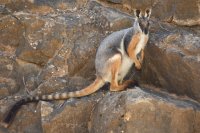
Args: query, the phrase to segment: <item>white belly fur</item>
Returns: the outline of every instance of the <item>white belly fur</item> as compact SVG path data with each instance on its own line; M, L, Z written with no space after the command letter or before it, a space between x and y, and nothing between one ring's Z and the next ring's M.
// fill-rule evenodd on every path
M120 68L118 80L124 80L122 79L126 76L133 64L133 61L126 55L124 55L122 59L122 64Z
M123 43L121 43L121 47L120 51L122 55L122 64L120 69L119 74L118 80L123 80L124 76L125 77L132 66L134 62L133 61L132 59L127 56L125 52ZM144 48L146 44L146 38L148 38L148 35L142 34L140 38L140 40L136 47L135 54L138 55L136 54L140 53L141 50L144 49Z
M124 40L122 39L120 46L119 52L120 51L122 55L122 66L121 64L120 70L118 76L118 80L123 80L123 79L126 75L130 69L133 64L134 63L132 59L128 57L124 49Z

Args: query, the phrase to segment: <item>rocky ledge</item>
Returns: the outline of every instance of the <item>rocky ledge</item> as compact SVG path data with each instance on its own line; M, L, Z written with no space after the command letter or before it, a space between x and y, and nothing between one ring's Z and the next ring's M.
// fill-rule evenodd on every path
M70 99L67 101L61 101L58 103L41 102L34 108L36 111L30 109L30 104L29 107L25 106L20 110L16 118L10 127L9 126L9 131L14 132L27 132L34 133L39 132L52 133L56 132L58 133L62 133L66 131L68 133L88 133L86 132L95 133L142 133L175 133L179 132L184 133L200 133L199 123L200 125L200 104L190 99L186 98L181 98L174 95L169 95L169 94L144 88L135 87L121 92L105 92L107 93L101 91L96 94L92 94L91 96L79 99ZM1 131L6 133L8 130L2 128Z

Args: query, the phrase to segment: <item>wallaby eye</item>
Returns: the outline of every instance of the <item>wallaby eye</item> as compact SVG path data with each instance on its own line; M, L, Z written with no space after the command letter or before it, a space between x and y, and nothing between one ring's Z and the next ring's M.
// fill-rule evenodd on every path
M144 27L142 23L140 22L139 21L139 25L142 30L144 29Z

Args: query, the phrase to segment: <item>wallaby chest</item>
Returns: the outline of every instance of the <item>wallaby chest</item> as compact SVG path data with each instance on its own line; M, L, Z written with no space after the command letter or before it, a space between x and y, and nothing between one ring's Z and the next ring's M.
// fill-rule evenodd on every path
M122 54L122 63L119 73L119 79L124 77L127 74L134 62L132 58L129 56L136 56L140 53L142 49L144 49L148 40L148 35L147 35L140 33L141 34L136 34L132 36L128 45L128 47L125 47L125 44L121 43L121 48L120 50ZM124 40L123 42L125 42Z
M135 47L135 56L137 56L137 54L141 52L142 49L144 49L147 43L148 39L148 33L147 35L145 34L140 34L139 37L139 39Z

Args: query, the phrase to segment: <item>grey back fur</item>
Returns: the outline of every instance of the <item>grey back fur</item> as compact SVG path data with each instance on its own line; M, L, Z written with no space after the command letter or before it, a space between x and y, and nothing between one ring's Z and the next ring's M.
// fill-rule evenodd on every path
M120 44L123 43L123 47L127 47L131 40L130 39L134 33L134 27L132 27L130 28L125 29L115 32L114 32L105 38L101 43L97 51L96 56L95 62L96 74L102 77L105 75L106 75L107 71L104 71L109 64L106 63L108 63L107 61L113 56L118 53L123 54L118 50L122 48L121 47ZM125 53L126 53L126 51L122 52ZM124 50L126 49L124 48L123 48Z

